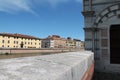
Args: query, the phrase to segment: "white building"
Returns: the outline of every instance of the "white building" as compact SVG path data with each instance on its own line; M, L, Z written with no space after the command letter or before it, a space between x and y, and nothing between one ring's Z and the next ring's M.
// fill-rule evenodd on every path
M42 48L54 48L54 40L47 39L43 39L42 42Z
M80 49L81 48L82 48L81 40L77 39L73 39L75 42L76 48Z

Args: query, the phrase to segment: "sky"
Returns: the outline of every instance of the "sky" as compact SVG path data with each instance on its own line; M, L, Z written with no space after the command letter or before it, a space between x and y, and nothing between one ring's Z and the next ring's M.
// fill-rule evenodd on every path
M2 33L6 32L7 33L17 33L29 35L34 36L41 38L45 38L50 35L59 35L64 38L65 38L69 37L78 39L83 40L84 40L84 32L83 28L84 24L84 20L82 14L81 15L82 7L82 0L0 0L0 32Z

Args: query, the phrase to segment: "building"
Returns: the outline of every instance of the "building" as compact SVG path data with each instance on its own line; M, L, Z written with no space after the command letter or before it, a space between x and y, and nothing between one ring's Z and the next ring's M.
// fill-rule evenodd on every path
M72 40L71 37L68 37L66 41L66 48L76 48L76 41Z
M120 73L120 40L120 35L119 37L120 31L120 0L83 0L83 12L82 12L84 16L85 24L84 31L85 29L85 49L88 50L92 50L95 54L95 69L99 71L112 72L118 72Z
M84 41L81 41L81 48L84 49L85 48L85 44Z
M14 34L4 33L0 33L0 48L41 48L41 39L39 38L27 35L19 34L18 33Z
M51 35L53 36L48 36L48 37L42 40L42 48L65 48L66 40L66 39L59 37L61 36L55 35Z
M54 48L54 40L50 39L46 39L48 38L42 40L42 46L40 47L45 48Z
M73 39L73 40L75 43L76 48L78 49L82 48L81 40L77 39Z

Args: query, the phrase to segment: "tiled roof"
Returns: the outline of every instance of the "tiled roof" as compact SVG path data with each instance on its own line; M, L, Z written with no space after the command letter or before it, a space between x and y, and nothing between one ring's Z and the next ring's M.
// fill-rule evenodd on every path
M42 40L66 40L66 39L59 37L61 36L55 35L51 35L53 36L49 36L46 38Z
M16 34L6 33L0 33L0 35L5 36L16 37L20 38L33 39L41 39L33 36L21 34L15 33Z
M82 41L79 39L72 39L75 41Z

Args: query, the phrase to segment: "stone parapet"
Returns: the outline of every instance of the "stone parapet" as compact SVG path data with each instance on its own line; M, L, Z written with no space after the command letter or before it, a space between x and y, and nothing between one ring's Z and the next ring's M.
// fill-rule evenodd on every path
M92 52L88 51L83 51L79 52L72 52L57 54L48 55L40 56L31 57L21 58L8 59L4 60L0 60L0 80L91 80L94 69L94 54Z

